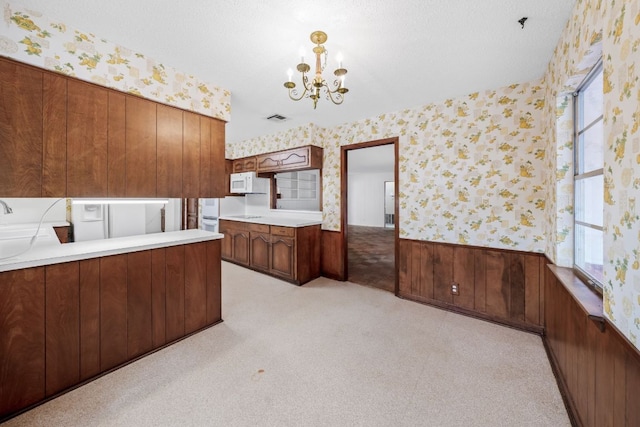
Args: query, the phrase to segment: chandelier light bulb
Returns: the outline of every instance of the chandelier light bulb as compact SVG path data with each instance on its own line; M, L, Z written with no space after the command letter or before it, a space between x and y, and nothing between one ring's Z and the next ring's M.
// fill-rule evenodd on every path
M292 80L293 71L290 67L287 71L288 79L289 82L293 81Z
M304 63L305 50L304 47L301 47L299 51L299 54L301 58L301 63Z
M343 56L341 52L339 52L336 57L336 59L338 63L338 68L342 68L342 66Z

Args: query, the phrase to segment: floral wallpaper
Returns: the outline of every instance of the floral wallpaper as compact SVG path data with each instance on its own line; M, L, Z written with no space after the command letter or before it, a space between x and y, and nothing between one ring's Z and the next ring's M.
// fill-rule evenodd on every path
M636 347L640 348L640 217L637 203L640 199L640 73L637 69L640 52L640 1L577 0L573 13L560 39L545 76L545 98L556 100L552 108L549 104L544 112L545 136L547 152L556 154L547 158L546 168L556 174L548 174L545 185L552 197L546 210L548 239L546 252L558 265L572 265L572 223L573 207L571 127L570 103L564 102L601 55L603 59L604 77L604 131L605 139L604 168L604 314Z
M322 146L322 140L321 129L313 123L286 130L279 133L259 137L232 144L227 142L226 147L225 157L229 159L239 158L276 151L303 146L310 145Z
M228 153L234 158L308 144L324 146L323 181L323 229L340 230L340 146L399 136L399 168L400 236L404 238L437 241L542 252L544 248L543 222L546 199L543 188L544 143L541 137L541 120L545 102L541 80L532 83L516 84L497 90L480 92L415 109L409 109L323 130L313 125L230 145Z
M3 21L0 25L0 55L25 63L54 71L125 92L135 94L156 101L227 121L230 119L230 92L202 81L191 75L187 75L144 55L100 38L90 33L69 28L62 22L45 17L35 11L25 9L15 3L2 1Z

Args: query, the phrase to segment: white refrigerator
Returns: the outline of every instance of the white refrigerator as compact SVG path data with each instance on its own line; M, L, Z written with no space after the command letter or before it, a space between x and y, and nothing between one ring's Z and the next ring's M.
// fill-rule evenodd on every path
M75 241L85 241L129 236L146 234L146 204L80 204L72 206L72 218L74 238Z

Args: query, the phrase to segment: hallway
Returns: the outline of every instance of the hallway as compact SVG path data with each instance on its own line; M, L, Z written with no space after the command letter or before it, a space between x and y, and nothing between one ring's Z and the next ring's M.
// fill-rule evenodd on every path
M394 241L395 233L393 228L372 227L348 225L348 280L353 283L362 284L391 292L395 292L395 256Z

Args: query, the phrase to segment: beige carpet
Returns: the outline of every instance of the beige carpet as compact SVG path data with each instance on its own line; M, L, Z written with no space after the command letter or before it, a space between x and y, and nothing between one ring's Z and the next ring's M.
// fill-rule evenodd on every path
M570 424L539 337L400 299L385 291L322 278L299 287L223 262L223 315L225 322L108 375L9 421L6 426L401 426L566 426Z

